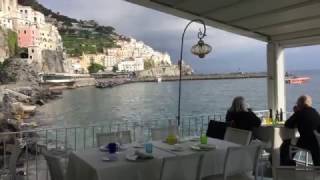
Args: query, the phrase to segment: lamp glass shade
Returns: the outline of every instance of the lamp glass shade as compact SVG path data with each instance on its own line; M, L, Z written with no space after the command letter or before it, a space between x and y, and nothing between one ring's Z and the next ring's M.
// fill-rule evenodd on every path
M200 39L198 43L196 45L192 46L191 52L195 55L196 55L201 58L203 58L212 51L212 47L209 45L205 43L204 42L204 41Z

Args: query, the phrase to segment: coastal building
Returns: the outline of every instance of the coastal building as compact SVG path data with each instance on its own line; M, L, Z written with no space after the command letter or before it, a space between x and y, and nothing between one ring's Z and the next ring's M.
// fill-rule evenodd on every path
M47 23L46 23L39 29L40 33L40 37L39 35L40 41L40 45L39 43L40 48L48 50L61 51L63 48L62 38L61 37L58 30L54 25Z
M0 27L6 29L13 29L14 27L14 21L17 15L17 7L18 5L17 0L0 0Z
M135 59L140 58L144 60L142 61L150 61L150 60L154 62L155 66L168 66L172 65L171 59L168 53L164 53L153 50L150 46L145 45L142 41L138 41L132 38L128 38L130 39L118 39L116 45L119 47L105 49L104 51L108 58L108 63L110 63L109 67L114 66L114 64L123 60L124 59L128 59L132 58Z
M33 46L37 46L39 43L39 30L36 26L32 25L33 26L26 25L28 26L20 26L18 30L18 43L19 47L26 48Z
M40 12L33 10L33 8L29 6L20 6L19 4L18 8L17 19L17 24L18 28L20 26L31 25L35 25L39 28L40 28L47 23L45 21L45 16Z
M144 69L144 60L141 58L129 58L131 59L127 59L118 63L118 71L121 72L132 72L143 71Z

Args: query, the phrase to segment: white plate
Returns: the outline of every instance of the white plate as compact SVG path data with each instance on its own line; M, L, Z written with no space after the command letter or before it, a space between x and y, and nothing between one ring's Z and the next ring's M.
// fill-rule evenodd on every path
M196 145L192 145L191 148L192 150L203 151L208 151L212 150L216 148L216 146L211 144L194 144Z
M134 143L132 147L137 148L144 148L144 145L142 144Z
M130 161L138 161L138 156L134 154L127 154L126 157L127 160Z
M194 142L198 141L199 142L200 141L200 137L193 137L189 139L191 140L189 141L194 141Z
M118 159L116 158L102 157L101 160L107 162L115 161Z
M179 152L184 151L184 148L182 146L174 145L171 149L171 151L175 151Z
M198 144L197 146L201 148L202 149L208 149L209 150L214 149L217 147L215 145L211 144Z

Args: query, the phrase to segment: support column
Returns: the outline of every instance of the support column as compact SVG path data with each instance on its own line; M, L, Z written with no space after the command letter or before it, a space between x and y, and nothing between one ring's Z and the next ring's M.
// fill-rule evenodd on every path
M284 51L282 47L277 43L273 42L269 42L267 46L267 68L268 80L267 84L268 90L268 108L273 110L273 113L274 111L282 109L285 113L286 111L285 82L284 55Z
M284 112L286 112L285 106L286 108L285 87L285 81L284 58L284 50L279 44L274 42L270 42L267 46L267 56L268 78L268 105L269 109L273 109L273 111L283 109ZM282 142L280 135L280 128L273 127L272 145L272 166L273 178L276 178L276 169L280 164L280 146Z

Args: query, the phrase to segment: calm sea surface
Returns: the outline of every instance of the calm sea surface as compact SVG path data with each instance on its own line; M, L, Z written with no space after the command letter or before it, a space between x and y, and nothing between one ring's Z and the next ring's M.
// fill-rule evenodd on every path
M112 121L145 121L155 119L168 119L176 116L177 112L178 82L163 82L161 83L135 83L121 86L109 89L97 89L94 87L81 88L75 90L65 91L63 98L52 102L42 107L41 112L36 118L54 126L64 126L83 125L105 123ZM219 80L197 81L186 81L182 83L182 115L207 115L216 112L225 112L231 104L233 97L240 95L245 97L253 110L262 110L267 109L267 100L266 79L242 79L238 80ZM296 75L308 76L312 78L307 84L299 85L286 85L287 99L287 109L291 110L298 96L304 94L310 94L313 98L314 107L318 110L320 109L320 71L302 71L293 73Z

